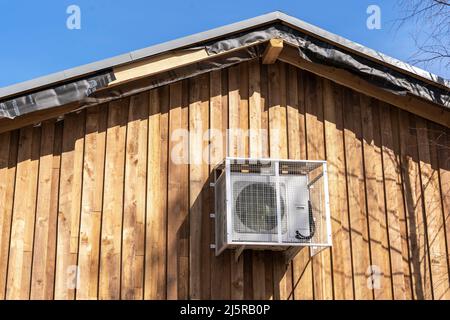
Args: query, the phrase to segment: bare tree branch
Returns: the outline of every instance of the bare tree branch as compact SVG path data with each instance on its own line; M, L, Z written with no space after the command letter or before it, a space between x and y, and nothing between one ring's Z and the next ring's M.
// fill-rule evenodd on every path
M427 66L432 63L440 63L445 69L450 69L450 0L398 0L398 3L404 15L396 21L398 28L402 27L407 21L413 21L416 26L416 31L412 36L416 44L417 50L409 59L411 63Z

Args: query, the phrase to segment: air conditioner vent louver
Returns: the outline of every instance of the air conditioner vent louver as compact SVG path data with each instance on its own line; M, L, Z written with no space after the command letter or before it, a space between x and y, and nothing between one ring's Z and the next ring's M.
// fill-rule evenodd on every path
M302 161L259 159L227 158L216 170L215 194L216 206L216 253L218 254L226 248L235 248L242 245L247 248L284 250L292 246L302 246L325 247L331 245L331 229L329 217L328 198L328 190L326 178L326 161Z

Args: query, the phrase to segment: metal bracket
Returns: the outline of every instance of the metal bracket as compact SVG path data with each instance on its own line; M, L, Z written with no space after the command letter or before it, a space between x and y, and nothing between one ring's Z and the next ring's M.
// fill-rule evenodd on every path
M215 183L213 182L212 181L209 185L211 186L209 187L215 187Z
M312 257L316 255L323 250L324 250L328 247L315 246L311 246L313 247L310 247L310 256Z
M235 262L238 262L240 257L242 254L245 248L245 246L241 246L235 249Z
M215 249L216 247L216 245L214 244L210 244L210 249Z
M288 265L303 248L306 248L303 246L294 246L292 247L291 247L285 251L283 253L285 264Z
M210 213L210 215L209 215L211 219L214 219L216 217L215 213Z

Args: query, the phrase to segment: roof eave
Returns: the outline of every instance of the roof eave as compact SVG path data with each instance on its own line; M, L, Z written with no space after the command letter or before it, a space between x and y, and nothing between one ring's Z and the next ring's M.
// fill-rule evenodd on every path
M324 40L357 53L373 60L389 66L432 84L450 89L450 81L444 79L438 76L371 49L288 15L278 11L270 13L206 31L191 35L127 53L103 60L73 68L2 88L0 88L0 99L4 100L6 98L34 91L78 78L87 76L101 71L128 64L166 52L177 49L181 49L194 46L203 42L209 41L235 33L255 28L272 23L279 22L289 25L300 30L311 34Z

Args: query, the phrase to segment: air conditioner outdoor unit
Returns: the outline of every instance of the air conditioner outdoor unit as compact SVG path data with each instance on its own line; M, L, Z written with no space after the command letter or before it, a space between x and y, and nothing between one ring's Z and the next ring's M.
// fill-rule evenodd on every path
M215 169L215 212L216 256L224 250L237 248L271 250L284 250L296 246L310 246L316 250L331 246L331 227L329 207L326 161L285 160L236 158L227 158Z

